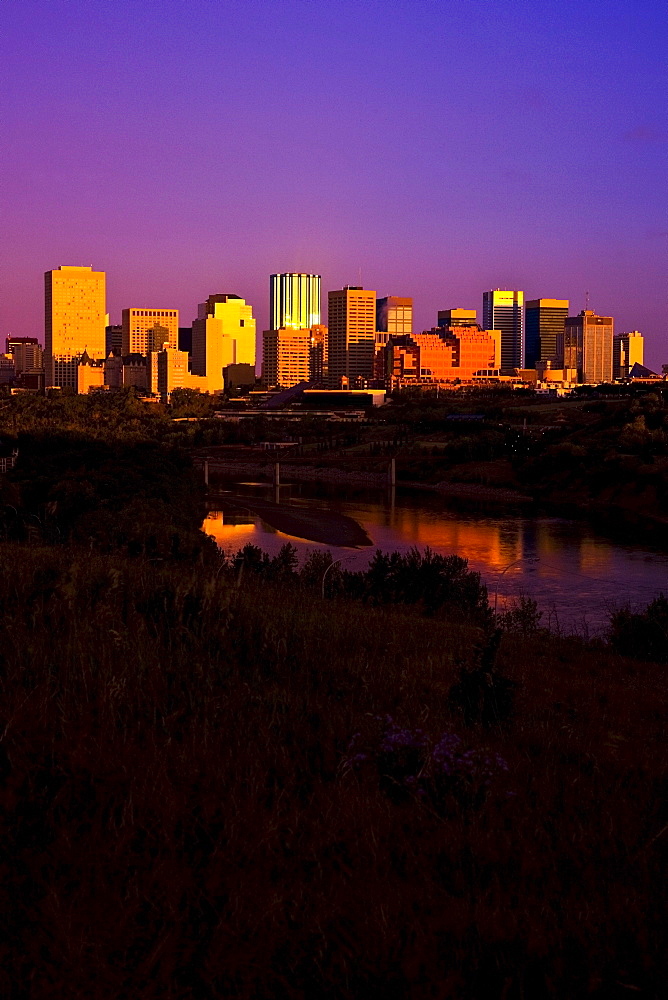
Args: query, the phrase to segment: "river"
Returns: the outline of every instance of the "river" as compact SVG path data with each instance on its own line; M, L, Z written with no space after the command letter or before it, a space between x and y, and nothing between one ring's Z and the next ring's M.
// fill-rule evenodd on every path
M300 559L313 549L329 549L344 568L359 569L367 565L375 549L405 551L414 546L444 554L456 554L468 560L469 567L479 572L487 585L492 603L497 599L501 609L523 594L535 598L543 614L542 623L557 631L588 636L605 633L611 611L627 602L635 609L642 609L661 592L668 594L668 553L630 543L622 536L614 538L597 533L588 522L506 509L484 510L452 506L434 492L396 490L396 495L379 491L353 491L319 485L298 483L281 486L278 498L273 487L258 483L235 483L219 491L218 510L211 510L203 526L228 556L250 542L274 556L287 540L297 548ZM355 549L314 543L276 531L243 504L243 496L269 498L307 509L326 508L352 517L364 527L374 546Z

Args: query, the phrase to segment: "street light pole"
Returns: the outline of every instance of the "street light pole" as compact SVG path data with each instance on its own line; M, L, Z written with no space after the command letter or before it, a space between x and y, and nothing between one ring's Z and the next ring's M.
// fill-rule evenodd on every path
M329 571L336 565L342 562L342 558L339 558L328 565L323 574L322 581L322 598L324 601L325 595L325 583L326 577Z

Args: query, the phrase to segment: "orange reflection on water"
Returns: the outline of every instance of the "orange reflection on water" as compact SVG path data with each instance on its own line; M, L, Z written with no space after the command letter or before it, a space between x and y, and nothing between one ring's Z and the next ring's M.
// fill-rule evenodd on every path
M375 543L385 547L383 535L385 529L402 542L402 548L414 545L421 548L428 547L437 552L454 553L469 560L472 565L483 564L493 569L500 568L522 557L523 553L522 538L519 530L513 530L494 522L481 520L471 521L440 516L431 517L422 510L396 507L387 511L387 516L368 517L370 512L365 512L365 525L370 531Z
M593 575L603 574L611 566L612 560L612 550L610 545L604 542L594 538L584 538L581 542L579 551L580 561L580 568L583 573L587 573Z
M218 511L211 511L204 520L202 528L205 533L213 538L222 550L226 552L235 551L242 548L249 542L254 542L258 530L254 522L246 523L239 523L225 522L223 513Z

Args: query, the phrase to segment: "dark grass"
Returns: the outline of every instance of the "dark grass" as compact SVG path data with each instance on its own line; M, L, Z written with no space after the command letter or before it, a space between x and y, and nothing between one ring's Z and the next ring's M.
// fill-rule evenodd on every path
M0 682L1 863L0 995L14 998L401 997L421 998L660 997L665 983L665 870L666 850L665 667L627 660L603 648L549 637L503 636L496 667L516 684L514 714L501 726L467 728L449 695L482 636L474 626L346 600L321 602L317 595L249 575L240 582L202 566L151 564L140 559L4 545L0 591L3 631ZM435 740L452 731L469 747L501 755L509 766L480 801L443 793L439 802L390 793L374 766L347 766L353 734L368 747L379 746L386 716Z

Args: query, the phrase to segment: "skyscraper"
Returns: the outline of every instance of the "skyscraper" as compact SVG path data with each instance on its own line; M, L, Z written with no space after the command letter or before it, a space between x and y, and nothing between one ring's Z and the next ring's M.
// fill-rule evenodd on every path
M191 366L193 375L207 376L211 392L222 390L224 385L223 368L231 364L246 364L255 365L255 340L256 326L251 307L244 299L232 294L214 294L198 306L198 317L193 323Z
M557 358L557 336L563 333L565 320L568 316L569 300L546 299L527 300L525 318L526 322L525 363L525 368L534 368L538 360L552 360Z
M63 266L59 268L45 272L45 364L47 385L67 387L77 391L77 372L78 360L85 350L91 360L105 359L106 291L106 273L93 271L91 267Z
M122 355L139 354L146 356L149 352L162 350L164 344L168 344L170 348L176 349L178 345L179 313L177 309L161 309L130 308L122 310Z
M328 295L328 349L329 381L332 387L340 388L345 380L347 385L352 387L373 377L375 342L376 310L376 292L356 286L346 286L341 290L330 291Z
M390 335L411 334L413 317L413 299L409 297L387 296L377 300L376 307L376 331Z
M524 303L524 291L496 290L483 293L483 330L501 330L501 371L522 368L523 359L524 325L523 307Z
M566 318L563 336L559 337L558 347L559 357L563 368L577 370L578 381L582 383L595 384L611 381L613 370L613 342L614 322L612 317L599 316L591 310L583 310L578 316Z
M476 310L469 310L461 308L452 308L445 310L438 310L438 327L444 328L455 327L478 327Z
M311 337L311 329L279 329L263 331L262 382L269 388L277 387L288 388L309 380L309 360Z
M628 378L630 371L636 363L644 365L644 337L638 330L623 332L613 336L613 377L617 379Z
M28 337L19 337L7 336L6 341L6 353L14 356L15 368L17 376L25 371L37 371L43 368L43 351L36 338Z
M321 277L315 274L299 273L275 273L270 276L270 329L306 329L320 324Z

